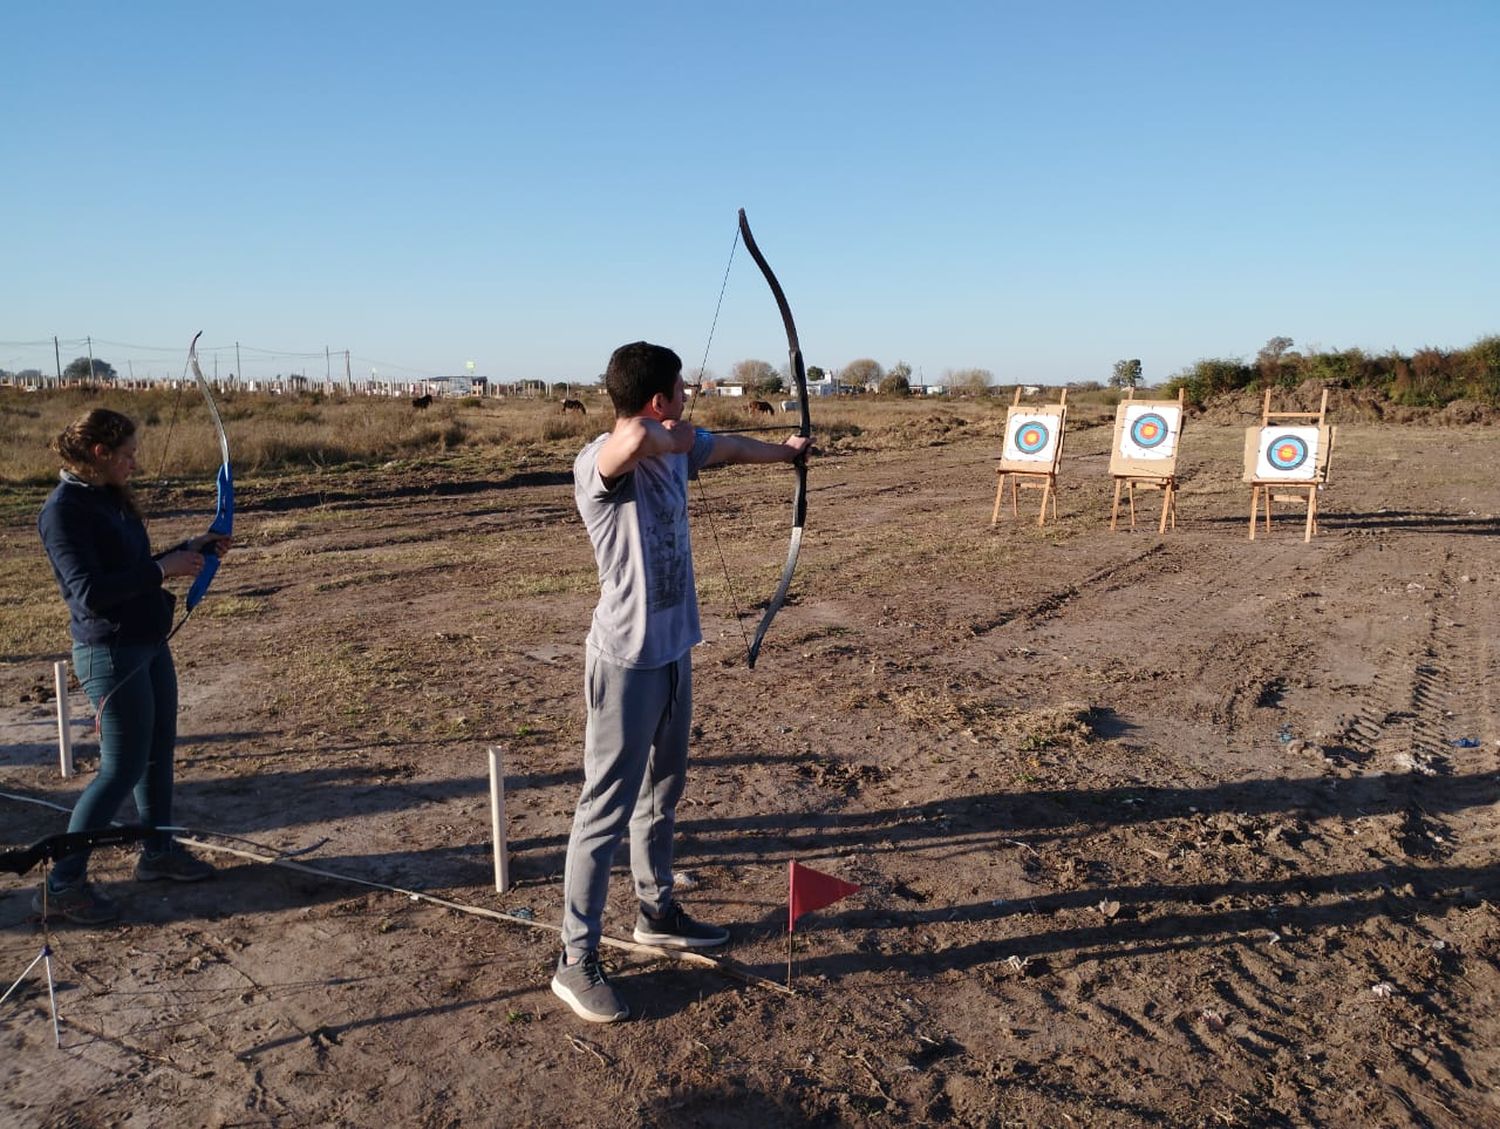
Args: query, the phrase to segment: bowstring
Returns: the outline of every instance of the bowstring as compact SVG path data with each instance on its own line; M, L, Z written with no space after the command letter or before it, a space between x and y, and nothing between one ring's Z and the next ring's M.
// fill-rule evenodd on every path
M163 444L157 475L159 491L165 487L165 467L171 442L179 412L183 388L188 381L190 361L185 362L182 376L178 382L173 404L173 410L167 435Z
M719 558L736 625L741 635L747 657L750 649L750 641L727 564L727 558L718 534L707 492L700 475L694 479L700 503L700 511L706 519L716 554ZM686 416L687 422L692 423L692 413L701 394L708 359L730 276L735 255L740 243L740 233L737 225L732 243L702 360L698 369L694 395Z

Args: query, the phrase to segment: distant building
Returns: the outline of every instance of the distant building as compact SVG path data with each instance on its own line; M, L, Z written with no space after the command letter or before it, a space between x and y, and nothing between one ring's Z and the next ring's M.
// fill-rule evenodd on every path
M744 384L735 382L719 382L705 381L698 395L707 397L711 396L724 397L743 397L745 393Z

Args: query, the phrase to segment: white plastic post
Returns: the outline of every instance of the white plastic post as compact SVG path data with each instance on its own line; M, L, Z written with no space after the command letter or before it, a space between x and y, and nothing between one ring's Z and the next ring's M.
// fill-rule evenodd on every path
M502 758L502 746L489 746L488 751L490 782L493 848L496 889L500 893L507 893L510 886L509 861L507 849Z
M54 677L57 706L58 734L61 774L65 779L74 775L74 765L71 736L70 715L68 700L68 662L59 661L54 664Z

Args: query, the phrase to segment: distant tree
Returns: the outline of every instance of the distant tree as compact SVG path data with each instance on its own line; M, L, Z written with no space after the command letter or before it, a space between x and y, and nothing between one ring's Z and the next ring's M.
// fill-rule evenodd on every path
M956 371L952 373L948 382L952 391L961 395L974 396L982 396L987 394L993 381L993 373L989 370L981 368L970 368Z
M1119 389L1128 388L1133 389L1139 386L1142 375L1142 362L1138 359L1123 359L1115 362L1109 382L1109 387Z
M825 370L818 366L811 366L806 369L807 379L811 382L820 382L827 378Z
M868 358L861 358L853 361L844 367L839 376L839 381L843 386L859 390L878 387L881 380L885 374L882 366L875 360Z
M90 360L86 357L79 357L72 361L63 371L63 378L68 381L87 380L91 379L103 381L116 379L116 370L102 359L96 358L92 360L92 378L90 374Z
M1278 364L1294 343L1292 338L1281 336L1277 336L1268 340L1257 355L1258 361L1263 365L1268 362L1273 365Z
M897 396L909 396L911 392L910 376L912 368L904 362L897 362L878 383L878 390L881 394Z
M1270 338L1257 355L1257 364L1263 380L1268 383L1279 382L1290 384L1295 382L1296 376L1294 363L1289 371L1284 371L1285 364L1289 360L1288 351L1293 343L1292 338L1281 336Z
M744 385L747 390L758 392L773 392L781 389L781 378L774 366L763 360L747 359L739 362L732 367L731 374L733 380Z

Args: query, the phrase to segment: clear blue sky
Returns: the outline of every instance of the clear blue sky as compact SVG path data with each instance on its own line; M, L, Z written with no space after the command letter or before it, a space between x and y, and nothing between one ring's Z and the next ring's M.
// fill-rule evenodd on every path
M949 369L988 368L999 382L1107 379L1115 359L1139 356L1153 384L1203 356L1251 356L1273 335L1291 336L1301 348L1461 347L1500 329L1500 1L1469 2L803 3L78 3L7 4L0 107L0 368L52 367L51 337L105 341L95 351L120 369L180 371L189 337L203 328L205 345L319 354L311 361L245 351L245 376L323 369L322 348L353 351L356 377L462 373L466 360L494 378L592 379L616 345L642 337L674 346L691 369L701 360L741 205L791 299L809 363L835 369L859 357L908 362L932 381ZM784 335L768 290L743 249L736 258L708 368L721 374L746 357L785 363Z

